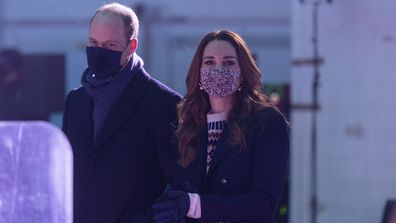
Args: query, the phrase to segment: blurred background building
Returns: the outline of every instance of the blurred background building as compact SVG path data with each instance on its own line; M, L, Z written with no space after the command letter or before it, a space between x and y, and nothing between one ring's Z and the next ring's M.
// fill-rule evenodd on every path
M290 76L290 5L287 1L265 0L253 0L248 2L223 0L219 1L178 1L174 0L166 1L151 0L139 1L118 1L134 8L139 17L141 26L138 52L144 60L148 71L158 79L184 94L184 79L192 57L200 39L207 33L215 29L228 28L240 33L247 41L253 50L259 64L264 73L266 84L289 84ZM63 56L63 72L52 73L51 76L64 80L64 94L79 85L81 74L86 65L85 52L89 21L95 10L105 2L101 1L59 1L39 0L34 2L23 0L0 0L0 48L17 48L23 55L40 56ZM56 123L60 122L59 117L61 110L55 108L50 115L50 119ZM42 87L48 86L52 81L41 77ZM43 77L41 73L32 74ZM36 64L40 67L46 65Z
M395 135L396 113L395 85L396 81L396 30L393 24L396 22L396 5L394 1L382 0L375 1L365 0L356 0L340 1L334 0L332 4L325 3L319 6L318 20L320 56L323 60L320 70L319 105L317 120L317 177L316 181L317 195L317 209L316 222L327 223L333 222L358 223L380 222L383 209L387 199L396 197L396 139ZM293 127L292 136L291 195L291 222L311 222L310 206L312 189L311 140L312 111L305 106L312 104L312 94L313 70L312 65L296 65L292 67L291 80L291 94L293 106L291 119ZM304 6L298 1L292 1L291 21L292 57L294 61L312 57L312 21L313 1L306 0Z
M391 0L335 0L329 5L327 1L305 0L251 0L247 1L227 0L143 0L124 0L118 2L133 7L139 16L141 26L138 52L144 60L147 70L155 77L183 94L185 76L194 52L203 35L215 29L231 29L241 34L251 48L262 71L266 92L289 117L292 127L292 147L289 183L277 213L277 222L306 223L311 222L330 223L367 223L380 222L387 199L396 199L396 106L396 100L393 96L396 83L396 27L396 3ZM19 119L44 119L60 126L65 95L72 89L79 86L82 72L86 65L85 52L89 21L94 12L105 1L0 0L0 50L11 50L18 53L21 59L18 69L23 80L23 109L27 114ZM312 115L315 110L312 101L312 88L315 60L319 63L319 88L316 132L317 153L312 156ZM319 57L314 59L312 40L314 20L318 24ZM319 3L317 20L312 16L315 2ZM316 199L315 212L312 216L312 198L314 194ZM5 110L6 100L0 98L0 110ZM316 160L316 168L311 164ZM0 69L3 61L0 56Z

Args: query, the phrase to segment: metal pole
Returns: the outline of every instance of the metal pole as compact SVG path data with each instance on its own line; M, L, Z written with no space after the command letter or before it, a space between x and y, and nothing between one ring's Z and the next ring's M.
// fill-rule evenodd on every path
M319 51L319 36L318 17L320 1L318 0L313 3L312 20L312 37L313 53L314 61L313 66L314 74L312 86L312 102L313 108L312 112L311 133L311 202L311 223L317 223L318 203L317 193L318 181L318 175L317 171L318 165L317 158L318 160L317 135L317 115L319 106L318 97L318 93L320 73L319 67L320 65L318 62L320 58Z

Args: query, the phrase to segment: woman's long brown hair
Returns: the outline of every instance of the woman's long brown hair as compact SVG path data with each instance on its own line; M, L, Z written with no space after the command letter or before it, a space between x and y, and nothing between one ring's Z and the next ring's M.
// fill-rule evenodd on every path
M227 120L227 126L231 133L233 145L239 145L242 150L245 146L245 140L243 132L244 121L251 111L265 107L267 103L266 97L262 91L261 73L245 42L239 35L234 32L226 30L212 32L206 35L201 41L195 53L186 78L187 93L184 99L178 106L179 127L176 131L176 135L178 139L178 147L180 156L179 163L181 166L186 167L195 159L198 142L203 130L206 130L206 114L211 110L208 94L204 91L200 90L199 86L200 76L200 70L202 63L203 52L208 43L214 40L220 40L229 42L236 49L238 61L241 69L241 90L236 92L234 101Z

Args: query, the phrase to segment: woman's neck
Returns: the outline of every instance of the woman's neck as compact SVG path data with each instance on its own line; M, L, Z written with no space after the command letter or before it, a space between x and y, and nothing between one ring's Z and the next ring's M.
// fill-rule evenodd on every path
M211 109L213 113L220 113L225 112L231 110L233 104L234 96L220 97L215 97L209 96L210 103L211 105Z

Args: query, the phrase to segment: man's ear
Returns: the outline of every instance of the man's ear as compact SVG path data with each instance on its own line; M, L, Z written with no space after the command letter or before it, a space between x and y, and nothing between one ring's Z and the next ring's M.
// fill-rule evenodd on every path
M137 49L138 45L138 40L134 38L130 40L130 49L131 53L135 53Z

